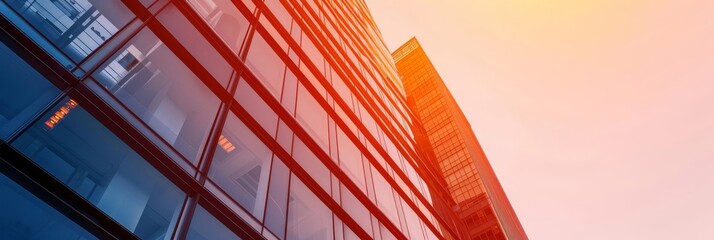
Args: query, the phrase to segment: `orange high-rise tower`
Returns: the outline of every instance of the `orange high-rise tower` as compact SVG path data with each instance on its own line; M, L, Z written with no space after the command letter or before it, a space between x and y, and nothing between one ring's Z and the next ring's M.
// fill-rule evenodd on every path
M500 184L466 118L434 67L416 39L412 38L392 54L403 83L407 98L407 103L420 123L414 130L423 134L415 134L418 145L427 150L433 150L432 167L439 170L446 183L449 192L455 203L454 207L469 230L470 237L475 240L508 239L528 239Z

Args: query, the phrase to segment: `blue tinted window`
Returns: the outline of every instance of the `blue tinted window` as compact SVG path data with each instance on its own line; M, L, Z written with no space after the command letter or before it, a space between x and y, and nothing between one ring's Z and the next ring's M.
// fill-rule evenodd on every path
M55 47L61 50L68 57L76 62L87 56L113 35L134 17L121 1L91 0L5 0L15 11L37 31L41 33ZM26 32L34 30L24 29ZM39 45L47 47L43 44Z
M128 229L142 238L164 234L172 224L170 222L184 197L183 193L167 179L105 127L72 100L64 99L46 115L11 144L17 149L114 219Z
M104 67L93 74L94 78L106 88L150 127L160 136L188 159L195 162L205 142L208 131L215 118L220 101L186 65L148 29L144 29L121 50Z
M259 140L235 115L229 114L224 128L222 133L219 137L218 144L209 172L209 178L219 186L231 197L249 212L258 219L262 219L266 196L272 151Z
M223 240L240 239L239 237L217 219L209 213L202 207L198 206L195 211L187 234L186 239L191 240L206 240L221 239Z
M75 223L71 221L51 207L2 174L0 174L0 195L2 199L0 206L0 239L56 239L60 240L97 239Z
M5 139L15 130L35 115L55 97L59 94L58 90L28 64L23 61L6 46L0 43L0 71L3 75L0 78L0 139Z

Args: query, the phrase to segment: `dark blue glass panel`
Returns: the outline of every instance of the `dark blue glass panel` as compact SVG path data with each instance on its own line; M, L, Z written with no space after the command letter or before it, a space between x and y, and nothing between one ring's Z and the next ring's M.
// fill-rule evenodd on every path
M143 238L153 238L164 235L174 224L172 222L185 195L165 177L87 112L70 99L64 99L38 122L11 144L17 149L114 219L128 229Z
M219 104L219 100L213 92L161 41L149 29L145 29L140 32L115 55L112 60L104 63L103 67L92 75L96 80L167 142L188 159L195 163L205 143L208 131L216 116Z
M0 239L49 239L68 240L91 239L98 239L85 230L27 191L19 185L0 173Z
M47 80L5 45L0 42L0 85L0 139L6 140L8 136L20 126L30 120L32 116L37 115L42 108L48 105L51 100L59 94L59 90L57 89Z
M217 219L209 213L202 207L198 206L194 214L187 234L186 239L191 240L211 240L215 239L228 240L234 239L236 240L241 239Z
M209 170L209 175L210 179L223 189L222 190L258 219L262 219L268 182L272 152L257 136L233 114L229 114L224 128L222 133L219 137L217 148Z
M3 0L31 26L21 28L26 32L37 31L55 47L59 49L69 58L76 62L87 56L113 35L134 17L121 1L91 0ZM50 47L42 43L44 39L34 39L44 48Z

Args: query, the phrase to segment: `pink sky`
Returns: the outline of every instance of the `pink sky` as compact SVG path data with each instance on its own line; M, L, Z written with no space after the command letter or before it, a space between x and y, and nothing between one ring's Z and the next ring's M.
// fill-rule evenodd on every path
M456 98L474 128L530 239L714 239L714 1L708 0L439 0L366 0L391 51L413 36L416 36Z

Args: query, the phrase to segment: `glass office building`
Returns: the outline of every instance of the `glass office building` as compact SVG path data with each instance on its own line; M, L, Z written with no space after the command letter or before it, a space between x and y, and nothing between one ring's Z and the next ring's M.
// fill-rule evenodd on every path
M464 239L468 233L451 206L447 191L414 139L415 116L408 107L395 65L363 1L271 0L0 0L0 187L0 239L428 239Z
M431 152L425 154L432 156L430 164L440 174L446 185L455 210L469 231L469 239L484 240L528 239L501 186L466 118L416 38L412 38L393 53L394 59L405 89L408 104L418 119L416 141L420 148Z

